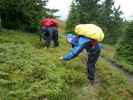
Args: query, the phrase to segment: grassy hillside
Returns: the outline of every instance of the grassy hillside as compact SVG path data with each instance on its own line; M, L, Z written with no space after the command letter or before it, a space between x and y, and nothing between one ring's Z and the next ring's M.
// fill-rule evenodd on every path
M129 83L126 77L121 73L113 68L110 64L100 58L99 62L97 64L97 72L96 77L97 83L92 87L87 79L86 67L84 63L84 59L85 55L83 53L75 59L69 62L64 62L59 60L59 57L63 55L67 52L69 48L69 44L66 43L65 38L63 33L60 33L60 42L61 44L59 48L48 48L50 49L43 48L43 44L40 41L38 36L34 34L20 32L12 31L5 31L0 33L0 100L57 100L132 100L133 96L133 85Z

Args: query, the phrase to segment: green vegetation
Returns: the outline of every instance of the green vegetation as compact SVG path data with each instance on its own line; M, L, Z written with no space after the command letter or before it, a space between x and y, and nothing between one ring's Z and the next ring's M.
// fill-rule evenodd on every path
M50 9L46 8L48 0L20 0L19 2L16 0L0 0L0 100L133 100L133 84L129 78L123 73L118 69L114 68L112 64L106 60L108 58L121 65L123 69L129 71L127 72L133 73L133 40L133 22L126 22L121 17L122 13L119 6L117 9L114 5L114 0L72 0L71 8L68 19L66 23L58 19L61 33L59 34L60 48L44 48L43 45L44 40L40 41L39 34L34 32L34 34L23 32L22 31L37 31L40 27L39 23L42 18L48 15L52 17L59 17L53 14L59 10L55 9ZM86 53L83 53L76 58L68 62L64 62L58 58L68 52L68 50L71 46L65 41L64 31L73 31L75 25L83 23L93 23L100 26L104 30L105 34L105 43L109 43L103 46L101 55L106 58L104 59L100 58L97 64L96 71L96 82L93 87L87 79L86 60ZM5 30L10 29L21 30L21 31ZM66 30L63 29L66 27ZM125 31L125 34L122 32Z
M114 59L114 55L116 50L115 51L115 47L111 45L106 45L108 44L105 45L104 43L101 55L105 57L107 57L111 59Z
M69 46L65 41L63 34L59 36L61 44L60 48L48 48L50 49L43 48L38 36L34 34L20 32L10 31L5 31L0 33L0 100L7 100L42 100L46 98L49 100L88 100L88 98L92 98L92 100L129 100L133 97L132 84L129 84L127 78L122 74L116 70L112 68L112 66L103 60L99 60L97 67L97 72L96 76L97 76L96 80L99 80L95 86L91 86L88 80L87 81L87 76L86 67L83 60L83 56L84 54L69 62L64 62L57 59L62 55L66 53Z
M19 4L17 0L12 0L4 1L6 0L1 0L0 3L0 15L2 22L2 26L5 28L11 29L15 29L26 30L30 28L32 23L36 23L38 22L40 18L38 18L43 16L41 15L46 15L46 8L42 7L45 6L46 6L46 1L38 0L25 0L27 1L23 0L19 1Z
M122 35L123 31L123 26L124 22L122 17L121 19L122 12L120 11L120 7L117 7L117 9L114 5L114 0L82 0L73 0L71 7L70 13L67 22L66 27L66 31L73 31L75 25L80 24L85 24L92 23L98 25L104 30L105 36L105 40L104 40L106 43L115 44Z
M102 85L104 89L101 93L100 96L102 97L98 100L131 100L133 98L132 94L133 94L132 88L133 88L131 84L128 82L127 77L125 77L121 72L120 74L119 70L113 68L111 64L101 59L102 60L99 60L97 68L98 74L99 75L102 82Z
M108 45L104 45L102 51L101 55L104 57L105 57L105 60L107 58L108 60L108 58L113 61L113 62L121 65L122 69L123 69L128 72L131 73L133 73L133 68L131 64L121 59L120 61L120 59L116 59L117 56L117 58L122 57L117 55L116 57L116 52L117 54L116 49L118 45L116 46ZM130 54L130 56L131 56L131 55ZM127 55L127 57L128 57L128 56Z
M133 45L132 38L133 29L132 25L133 27L133 22L128 22L127 27L125 31L125 33L122 38L121 38L117 44L118 45L113 46L115 45L105 45L103 50L102 52L102 56L106 57L107 58L111 59L115 62L123 66L120 66L125 70L129 72L129 73L133 73L133 69L132 65L133 67L133 62L132 57L133 59L132 49L133 51L132 46Z
M81 70L81 66L72 62L71 62L64 64L58 59L61 54L60 52L65 50L63 50L64 46L60 49L54 49L52 48L47 50L47 49L39 48L42 46L39 41L38 37L32 34L19 32L9 31L8 32L0 33L1 34L0 43L0 78L1 76L0 83L0 88L1 86L0 93L0 98L3 100L12 100L16 99L23 100L37 100L40 98L48 97L51 100L71 100L71 93L70 88L72 84L78 84L82 85L85 81L86 77L85 78L85 73L81 73L80 68Z
M133 22L130 22L127 27L125 35L121 40L119 44L118 45L116 54L116 58L119 60L123 60L128 63L132 65L133 65L133 51L132 53L133 47L133 38L132 40L133 36Z
M17 0L10 0L4 1L6 0L0 0L0 26L1 24L3 28L10 29L21 30L26 31L30 31L30 32L34 31L38 31L38 30L40 26L40 20L45 17L49 15L49 16L53 16L54 18L54 13L58 11L57 9L50 9L46 8L46 7L48 0L22 0L18 2Z

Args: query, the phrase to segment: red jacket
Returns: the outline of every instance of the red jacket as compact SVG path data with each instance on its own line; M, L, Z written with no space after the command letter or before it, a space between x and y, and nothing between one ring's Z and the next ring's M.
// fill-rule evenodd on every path
M51 18L45 18L47 19L43 19L41 22L41 26L48 27L57 27L58 25L57 21L55 19Z

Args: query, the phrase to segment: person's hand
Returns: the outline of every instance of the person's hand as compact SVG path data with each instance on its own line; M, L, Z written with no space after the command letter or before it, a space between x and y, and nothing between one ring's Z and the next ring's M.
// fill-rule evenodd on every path
M63 60L63 56L62 56L58 59Z
M65 65L65 61L62 59L65 57L62 56L58 58L60 59L62 64Z

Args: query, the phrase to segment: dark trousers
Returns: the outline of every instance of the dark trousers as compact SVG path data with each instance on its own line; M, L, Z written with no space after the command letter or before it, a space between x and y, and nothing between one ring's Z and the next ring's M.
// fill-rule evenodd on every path
M94 80L95 78L95 67L96 61L97 61L100 54L100 50L101 52L100 48L98 49L95 50L95 49L91 51L90 52L89 56L88 57L87 65L88 75L88 79L90 80Z
M58 37L58 31L56 27L47 27L49 28L45 28L42 30L44 34L43 38L45 41L45 46L48 47L52 44L50 43L53 42L54 47L55 47L59 46Z

